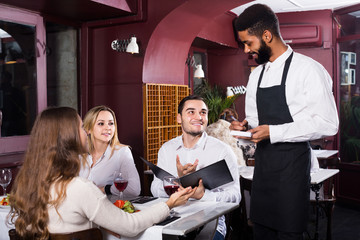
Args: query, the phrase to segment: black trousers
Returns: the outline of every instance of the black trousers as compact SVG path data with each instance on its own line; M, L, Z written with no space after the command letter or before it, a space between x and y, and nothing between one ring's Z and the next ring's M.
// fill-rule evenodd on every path
M254 240L299 240L303 240L303 234L301 231L300 233L294 232L283 232L258 224L254 223L253 230Z

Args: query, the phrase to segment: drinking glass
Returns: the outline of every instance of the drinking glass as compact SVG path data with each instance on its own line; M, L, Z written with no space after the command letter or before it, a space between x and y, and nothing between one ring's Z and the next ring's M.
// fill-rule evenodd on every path
M4 195L6 195L6 188L10 183L12 179L12 174L10 169L4 168L5 169L0 169L0 185L2 186Z
M169 197L174 193L177 191L180 186L179 179L173 176L165 176L163 179L163 186L165 191ZM170 218L173 217L177 216L180 214L173 209L171 209L170 212Z
M168 196L172 195L174 193L177 191L180 185L179 183L179 179L173 176L165 176L163 179L163 185L164 189Z
M115 172L114 175L114 183L115 187L119 190L119 199L123 200L123 192L126 188L128 184L128 181L121 172Z

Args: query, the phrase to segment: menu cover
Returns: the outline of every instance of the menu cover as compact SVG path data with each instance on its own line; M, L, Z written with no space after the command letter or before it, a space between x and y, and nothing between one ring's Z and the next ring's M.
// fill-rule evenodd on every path
M183 187L187 187L189 186L193 187L198 186L199 179L202 179L205 188L212 189L233 181L230 171L227 165L225 160L223 159L196 171L186 175L180 178L180 182ZM153 172L157 178L162 179L166 176L173 176L161 168L148 161L141 157L140 157L150 168Z

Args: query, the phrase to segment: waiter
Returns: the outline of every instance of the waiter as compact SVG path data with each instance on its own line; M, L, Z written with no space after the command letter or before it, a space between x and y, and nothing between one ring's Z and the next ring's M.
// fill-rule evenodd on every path
M246 117L242 122L233 121L230 128L234 130L248 130L253 134L250 140L258 144L255 154L255 168L252 189L250 217L254 225L254 239L264 240L279 239L303 239L303 233L306 229L307 224L310 188L310 150L309 141L337 134L338 128L338 116L336 106L332 92L332 79L322 65L310 58L293 51L290 46L285 44L280 34L278 20L275 14L267 5L256 4L247 8L233 23L238 40L244 45L244 52L251 55L259 65L250 75L248 82L245 107Z

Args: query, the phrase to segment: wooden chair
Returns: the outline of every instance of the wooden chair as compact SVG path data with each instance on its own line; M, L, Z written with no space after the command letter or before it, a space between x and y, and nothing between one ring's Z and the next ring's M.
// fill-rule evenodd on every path
M101 230L98 228L92 228L86 230L75 232L64 234L50 234L49 240L101 240L103 239ZM10 231L9 229L9 234L10 240L31 240L29 239L25 239L21 237L17 234L15 229L11 229Z
M240 187L242 198L240 203L241 215L242 233L241 233L244 237L246 239L251 239L252 237L252 228L251 223L249 226L246 207L245 192L245 190L249 192L249 193L251 197L251 189L252 181L242 177L241 175L240 177Z

